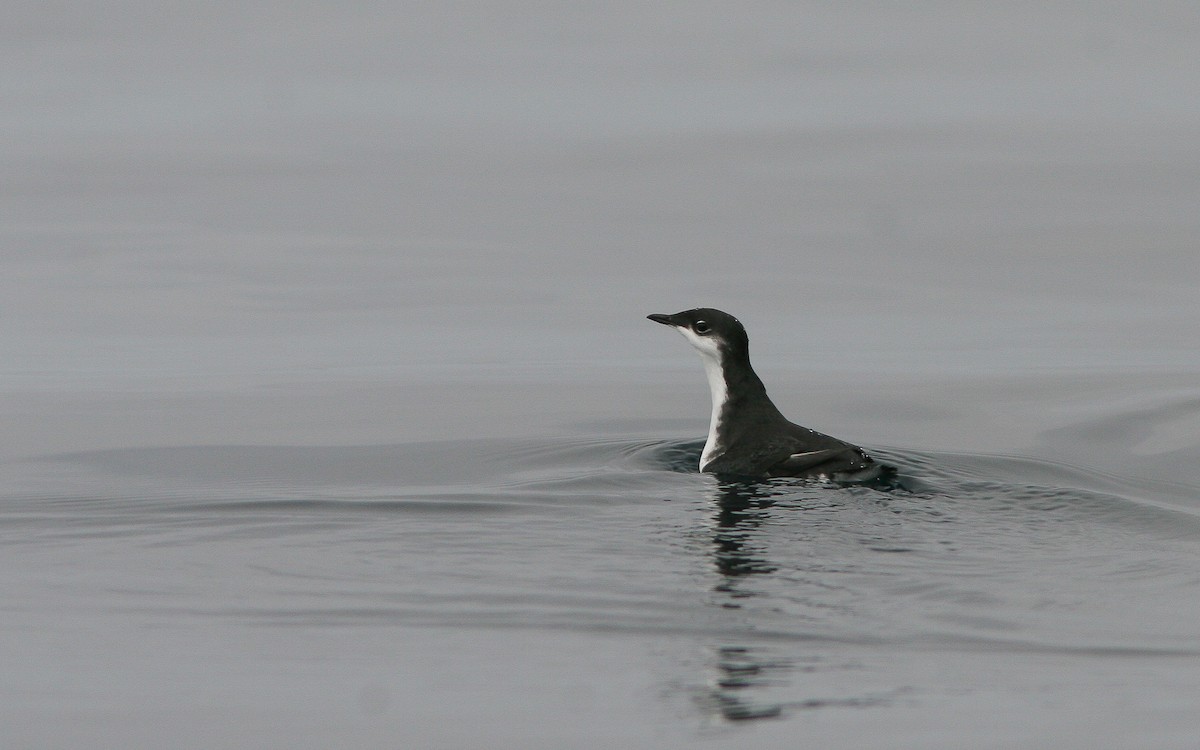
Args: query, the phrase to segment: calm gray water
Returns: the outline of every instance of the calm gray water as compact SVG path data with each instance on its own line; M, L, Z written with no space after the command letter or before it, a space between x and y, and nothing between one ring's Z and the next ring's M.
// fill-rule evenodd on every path
M0 407L0 742L4 747L359 748L594 747L1194 748L1200 732L1200 170L1200 79L1194 73L1200 10L1189 4L912 5L445 4L164 7L138 0L86 9L16 2L0 32ZM862 444L899 468L906 487L888 492L783 481L731 485L693 471L709 414L706 380L694 352L643 315L704 305L728 309L748 326L756 365L780 407L796 421Z

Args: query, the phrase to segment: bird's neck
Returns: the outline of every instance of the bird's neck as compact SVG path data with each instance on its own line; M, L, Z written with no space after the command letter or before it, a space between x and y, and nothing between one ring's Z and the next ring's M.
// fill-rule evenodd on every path
M721 360L705 357L704 363L709 383L712 406L708 436L701 456L700 468L703 472L706 465L720 456L731 446L729 423L733 411L756 412L761 415L782 416L766 394L765 387L747 360Z

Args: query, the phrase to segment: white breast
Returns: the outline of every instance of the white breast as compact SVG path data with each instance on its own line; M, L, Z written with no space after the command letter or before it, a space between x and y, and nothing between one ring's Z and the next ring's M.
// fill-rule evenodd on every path
M708 436L699 463L699 468L702 472L708 464L723 454L724 446L720 445L718 438L718 428L720 416L728 397L721 361L721 352L714 338L700 336L686 328L680 326L677 330L697 349L703 362L709 383L712 406Z

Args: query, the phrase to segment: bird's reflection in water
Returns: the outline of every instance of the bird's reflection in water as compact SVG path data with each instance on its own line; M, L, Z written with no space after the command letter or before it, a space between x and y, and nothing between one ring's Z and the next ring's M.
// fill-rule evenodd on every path
M778 607L780 562L773 559L769 545L773 536L768 527L772 525L802 523L806 497L815 501L814 508L828 508L830 486L814 485L783 478L756 481L721 479L711 486L711 561L717 579L712 588L715 605L728 610L747 610L747 616L756 621L758 614L748 611L755 606L774 613ZM844 663L830 664L828 655L817 649L807 652L794 640L767 642L756 639L748 642L726 641L713 645L707 685L699 699L704 708L713 717L730 723L783 716L790 712L831 707L866 707L888 702L888 695L833 697L819 695L803 697L804 687L795 683L805 675L854 668ZM870 489L886 492L904 488L893 472L870 484ZM782 575L796 572L785 570Z
M772 573L778 568L770 562L760 528L768 519L779 488L767 483L731 480L719 482L714 491L714 513L712 525L712 560L719 579L713 590L717 593L719 606L730 609L741 609L743 601L758 595L753 586L754 577ZM713 665L708 688L702 700L707 708L726 721L743 721L781 716L783 709L781 704L757 700L767 687L781 683L786 675L795 669L792 663L760 647L724 644L715 648Z
M753 719L774 718L783 715L783 706L776 702L757 700L755 695L771 685L780 684L784 676L794 669L790 662L767 659L762 650L738 646L723 646L716 649L715 675L705 700L709 708L719 714L725 721L744 721Z
M738 581L747 576L774 572L776 568L767 561L765 551L756 539L757 531L767 517L774 501L770 486L746 481L722 481L718 486L714 500L716 509L713 526L714 564L722 579L715 590L737 597L753 595L741 593L737 590Z

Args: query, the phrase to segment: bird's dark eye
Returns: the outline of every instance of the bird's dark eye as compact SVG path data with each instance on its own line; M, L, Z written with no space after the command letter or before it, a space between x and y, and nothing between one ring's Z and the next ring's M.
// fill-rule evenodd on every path
M702 320L697 320L693 325L693 329L696 333L701 334L705 334L711 330L709 325L706 321Z

